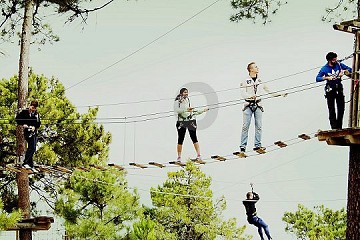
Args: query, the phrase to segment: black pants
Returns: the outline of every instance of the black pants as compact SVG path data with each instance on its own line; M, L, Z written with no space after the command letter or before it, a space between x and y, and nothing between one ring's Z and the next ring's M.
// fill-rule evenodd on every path
M34 167L33 158L33 156L36 150L36 145L37 139L36 135L33 135L33 136L25 138L28 144L26 154L25 152L25 156L24 163L22 164L27 164L31 167Z
M183 144L186 132L186 129L188 129L190 136L191 139L194 144L198 142L196 132L196 128L194 129L189 128L184 126L180 126L179 122L178 124L177 122L176 126L178 134L178 144L181 145Z
M342 88L338 89L334 89L326 93L326 96L329 113L329 118L330 124L332 129L342 129L342 125L344 112L345 108L345 102L344 97L345 99ZM336 115L335 104L335 103L336 101L337 113Z

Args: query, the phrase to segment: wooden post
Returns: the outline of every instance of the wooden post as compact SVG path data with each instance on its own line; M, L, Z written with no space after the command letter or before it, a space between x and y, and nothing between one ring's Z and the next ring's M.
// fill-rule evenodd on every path
M347 210L347 223L346 240L355 240L359 239L360 227L360 159L360 147L359 143L354 145L350 145L349 154L349 162L348 185ZM359 80L359 71L360 37L360 32L356 30L355 37L355 52L353 60L353 80L351 85L350 94L352 98L350 110L350 128L356 128L360 126L359 108L359 87L356 80ZM359 0L358 4L359 6L360 0Z
M359 97L359 86L358 81L359 81L360 49L360 0L358 0L357 7L358 5L358 19L343 22L340 24L335 24L333 29L354 34L355 38L354 56L352 68L353 72L350 93L351 100L350 107L349 126L352 131L353 129L353 134L350 134L342 139L334 135L334 132L324 133L324 132L318 135L319 141L324 135L328 144L341 145L349 145L349 167L348 180L347 221L346 240L358 240L360 231L360 163L360 138L354 135L360 127L360 119L359 112L360 108Z

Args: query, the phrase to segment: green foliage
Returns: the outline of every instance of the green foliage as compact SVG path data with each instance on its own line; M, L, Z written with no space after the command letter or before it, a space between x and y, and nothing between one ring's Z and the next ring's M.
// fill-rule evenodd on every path
M11 213L10 214L4 211L3 208L4 206L2 201L0 199L0 230L4 230L10 227L14 227L18 221L20 221L22 217L21 214L22 213L18 210L14 211Z
M145 219L141 219L140 221L134 223L133 226L133 231L130 236L130 239L132 240L136 240L140 239L143 240L157 240L157 239L155 235L155 223L156 222L152 221L149 217Z
M148 213L160 228L155 228L156 239L215 239L219 237L223 239L249 239L249 236L242 236L245 230L245 226L238 228L235 219L231 219L227 221L222 220L222 211L226 209L226 203L224 198L220 199L214 204L212 199L213 195L210 189L211 182L211 178L206 176L194 163L188 162L185 168L176 172L168 172L168 178L163 185L156 188L151 188L151 196L152 202L155 207L152 211ZM165 234L167 234L169 238L164 238Z
M83 172L75 171L71 176L59 189L60 196L55 205L55 213L65 219L65 225L68 235L74 239L121 239L128 225L139 215L140 209L138 202L139 197L137 193L132 194L127 189L127 184L124 177L124 172L112 169L104 171L94 169L88 172Z
M322 206L315 206L313 211L300 204L299 203L298 209L295 213L289 212L285 212L282 220L286 222L286 226L285 231L294 234L298 239L321 240L341 240L345 239L346 225L346 212L344 208L337 211L334 211L321 205Z
M98 110L97 108L90 108L87 113L82 114L78 113L70 101L66 98L64 86L55 78L49 78L31 72L29 78L29 92L28 97L29 101L35 99L39 101L38 111L41 117L42 125L40 129L39 140L40 144L35 155L35 161L38 163L52 165L57 164L63 166L88 166L92 164L102 165L108 158L109 145L111 141L111 135L105 131L103 126L94 123ZM17 77L15 76L9 80L3 79L0 83L0 120L2 123L1 135L9 142L15 142L15 133L16 125L14 119L17 103ZM14 160L14 157L8 156L9 161ZM52 137L46 136L50 133L54 133Z
M111 141L111 134L105 131L103 126L94 123L98 109L89 109L83 114L78 113L76 109L65 95L65 87L55 78L48 78L42 75L38 75L30 71L29 78L29 84L28 101L35 99L39 101L39 105L38 110L40 114L42 125L39 130L39 137L37 150L34 156L34 160L37 164L58 165L67 167L80 166L88 167L91 164L100 165L104 165L108 158L109 145ZM17 88L18 80L16 75L8 80L3 78L0 82L0 121L1 127L0 132L3 142L7 144L4 148L7 152L2 160L5 162L11 163L15 161L16 146L15 141L16 136L15 132L16 126L14 119L17 103ZM7 212L10 212L17 207L17 192L14 174L9 173L4 177L0 179L2 185L1 196ZM43 185L36 186L38 178L37 176L31 179L31 188L37 187L37 193L45 196L45 191L51 193L52 197L56 195L52 188ZM56 178L49 181L56 182Z
M256 0L258 1L250 0L231 0L231 4L232 8L238 11L230 17L230 21L234 22L238 22L245 19L252 20L254 23L258 19L260 19L264 25L265 24L270 21L270 16L276 14L281 6L287 3L280 0Z

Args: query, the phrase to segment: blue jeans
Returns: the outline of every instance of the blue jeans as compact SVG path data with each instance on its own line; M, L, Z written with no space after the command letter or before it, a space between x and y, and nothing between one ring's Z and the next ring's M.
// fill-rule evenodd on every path
M248 134L249 128L251 121L252 115L254 115L255 123L255 136L254 147L261 147L262 127L262 112L260 108L257 108L253 113L249 107L248 107L243 110L243 123L241 137L241 143L240 147L242 148L246 148L248 139Z
M31 167L35 166L34 165L33 160L33 156L36 150L36 146L37 138L35 134L34 135L28 138L26 138L27 144L28 142L27 150L25 154L24 164L28 164Z
M270 234L268 225L260 218L256 216L252 216L248 218L248 222L253 225L257 227L258 228L258 232L261 238L261 240L264 240L263 233L262 229L264 229L266 235L268 239L268 240L272 239Z

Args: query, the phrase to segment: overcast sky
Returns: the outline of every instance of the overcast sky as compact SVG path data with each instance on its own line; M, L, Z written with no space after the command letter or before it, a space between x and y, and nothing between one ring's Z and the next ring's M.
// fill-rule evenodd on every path
M212 5L216 1L204 0L142 0L138 1L116 1L106 8L91 15L87 25L82 25L78 22L64 25L65 17L49 16L49 21L60 38L60 42L42 47L40 52L35 45L31 49L30 64L35 72L50 77L55 75L68 89L66 94L81 113L87 110L86 106L101 105L98 118L109 118L130 117L135 115L171 111L174 97L182 86L188 86L192 105L196 107L208 104L203 89L195 89L198 82L215 90L219 102L232 101L240 98L239 84L246 74L246 65L252 61L256 61L263 79L273 91L313 83L320 66L325 65L325 54L329 51L336 51L340 59L353 53L353 35L333 30L331 24L320 22L326 6L337 1L319 0L289 1L266 26L249 22L231 23L228 19L232 12L229 1L220 1ZM295 211L299 202L309 207L322 204L335 210L346 206L348 159L348 147L328 146L314 138L300 143L296 138L301 133L313 134L319 129L329 129L329 124L322 86L283 97L264 100L263 129L263 144L270 149L278 149L272 144L279 140L295 143L289 147L244 159L233 159L223 162L210 161L200 168L213 179L212 188L216 199L225 195L228 205L224 218L236 217L240 225L248 225L246 232L258 238L256 228L247 224L244 208L241 202L250 189L249 182L253 182L261 198L257 205L258 213L269 225L274 239L294 239L285 232L281 217L285 211ZM133 169L128 166L129 162L146 163L152 161L167 163L176 159L176 140L175 117L126 124L104 122L104 126L113 136L109 162L124 165L128 168L129 186L139 189L142 204L150 205L149 188L161 184L166 178L166 172L179 170L175 167L140 169ZM217 116L209 127L197 132L203 158L207 160L212 155L230 155L239 148L242 119L241 104L219 108ZM2 44L0 48L7 55L0 58L1 77L8 78L18 72L18 45ZM190 139L187 135L184 144L183 158L196 156ZM35 233L35 239L61 239L55 232ZM254 128L252 124L249 133L248 151L253 147ZM349 82L345 82L346 100L349 100ZM347 103L344 123L347 127L348 107ZM343 14L344 19L352 19L351 14ZM159 100L142 103L129 102ZM352 65L351 59L344 64Z

